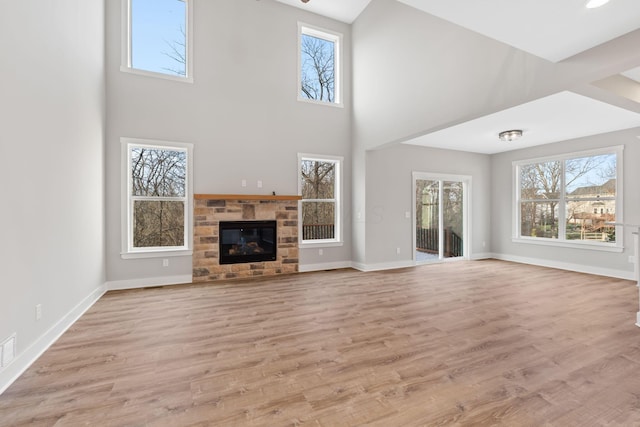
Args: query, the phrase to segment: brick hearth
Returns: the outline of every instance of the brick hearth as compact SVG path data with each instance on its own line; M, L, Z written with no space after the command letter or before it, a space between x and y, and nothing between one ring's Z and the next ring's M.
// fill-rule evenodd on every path
M293 273L298 271L298 204L299 196L271 196L207 195L195 195L194 228L193 282L199 282L236 278ZM277 220L277 259L273 261L219 265L219 221L245 221L248 220Z

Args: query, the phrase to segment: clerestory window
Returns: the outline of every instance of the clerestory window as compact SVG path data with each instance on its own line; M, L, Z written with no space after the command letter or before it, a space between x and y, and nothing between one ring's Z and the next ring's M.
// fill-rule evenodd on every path
M191 44L192 0L122 0L123 15L122 54L122 60L121 71L191 82L192 78L191 53Z
M340 34L314 28L303 24L299 24L299 39L298 100L307 101L331 105L341 106L341 42L342 38Z

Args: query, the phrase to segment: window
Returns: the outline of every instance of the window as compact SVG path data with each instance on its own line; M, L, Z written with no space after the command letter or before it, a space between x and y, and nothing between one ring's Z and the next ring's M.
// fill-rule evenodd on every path
M622 248L621 235L617 236L615 223L622 223L622 146L571 154L558 157L515 162L514 169L516 182L515 239L521 242L547 243L586 248Z
M342 158L300 154L299 159L300 176L299 185L299 193L302 197L300 204L300 222L302 230L300 239L302 244L326 244L330 245L341 244L341 170Z
M192 81L191 74L191 8L192 0L123 0L122 71L186 81Z
M171 143L123 138L122 143L124 177L123 178L123 249L122 254L123 258L166 256L173 252L177 255L184 255L191 250L191 209L192 201L191 178L191 144Z
M342 36L338 34L324 31L301 24L299 24L299 67L298 100L322 103L329 105L341 105L340 92L340 47Z

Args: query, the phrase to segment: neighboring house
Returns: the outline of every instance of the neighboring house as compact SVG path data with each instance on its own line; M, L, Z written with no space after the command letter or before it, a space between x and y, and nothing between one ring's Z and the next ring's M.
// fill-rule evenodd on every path
M609 240L610 233L615 233L615 227L610 223L615 222L616 206L615 196L616 194L616 179L611 179L601 185L597 185L580 187L571 192L569 196L576 199L572 202L571 207L567 213L567 223L574 227L566 233L573 234L575 239L590 240Z

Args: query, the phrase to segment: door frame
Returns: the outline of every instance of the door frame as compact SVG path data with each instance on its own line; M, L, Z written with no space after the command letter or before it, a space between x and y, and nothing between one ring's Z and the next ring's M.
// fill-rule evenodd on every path
M470 220L471 214L471 206L470 202L471 198L472 181L472 177L468 175L447 174L412 171L412 258L414 265L423 264L425 262L417 262L416 238L417 240L416 229L417 214L416 209L416 180L448 181L461 182L463 186L463 218L462 222L463 226L463 254L461 257L449 258L439 258L437 262L443 262L454 261L463 259L468 261L471 257L471 224ZM440 228L444 225L440 221ZM442 194L439 194L439 198L442 199ZM442 202L439 206L442 207Z

